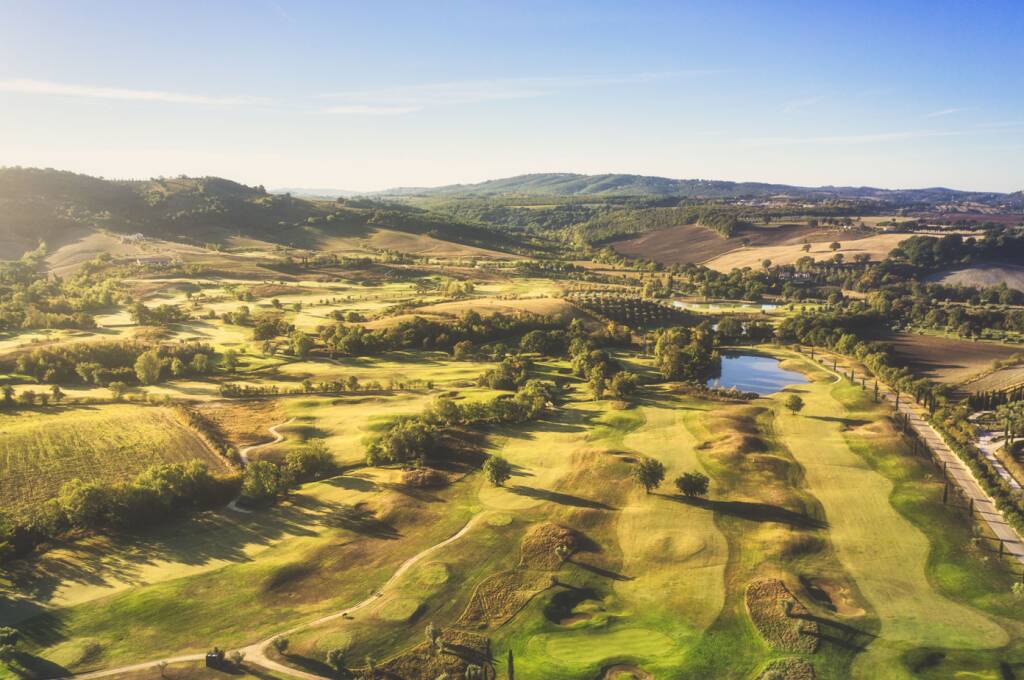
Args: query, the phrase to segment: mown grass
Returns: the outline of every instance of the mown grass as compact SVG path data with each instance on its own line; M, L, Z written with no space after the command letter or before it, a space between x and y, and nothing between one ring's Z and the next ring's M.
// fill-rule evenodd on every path
M386 580L404 559L456 532L471 516L467 502L472 484L457 484L441 493L409 496L390 488L390 482L344 477L308 486L288 504L268 511L237 518L259 526L280 515L287 534L251 559L237 553L229 566L183 578L143 585L108 597L38 615L19 623L30 654L63 665L76 672L134 662L167 655L203 651L215 644L229 648L248 644L281 629L358 602ZM363 533L362 529L335 521L338 498L321 499L309 491L324 487L351 488L356 495L368 487L380 489L365 507L398 538ZM82 664L65 651L84 640L96 641L100 650Z
M216 472L229 472L226 463L178 420L168 409L133 405L47 407L0 414L0 496L3 500L3 511L16 514L30 511L46 500L56 497L62 485L74 478L90 481L113 482L129 479L151 465L199 460Z

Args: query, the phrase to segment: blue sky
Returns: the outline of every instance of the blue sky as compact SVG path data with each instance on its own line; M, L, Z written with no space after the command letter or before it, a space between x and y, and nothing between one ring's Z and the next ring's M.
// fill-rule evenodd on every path
M0 0L0 165L51 166L111 177L216 174L255 184L356 189L469 182L530 172L628 172L679 177L895 187L935 186L1006 191L1024 189L1024 3L1018 2L382 2L290 2L274 0L158 3Z

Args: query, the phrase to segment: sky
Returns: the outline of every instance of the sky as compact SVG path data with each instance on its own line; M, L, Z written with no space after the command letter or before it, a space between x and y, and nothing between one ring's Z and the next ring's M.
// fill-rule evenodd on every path
M539 172L622 173L812 185L866 185L890 188L941 186L975 190L1024 190L1024 3L1018 0L847 2L601 2L447 2L289 2L282 0L144 2L0 0L0 165L52 167L113 178L216 174L249 184L368 191L399 186L436 186Z

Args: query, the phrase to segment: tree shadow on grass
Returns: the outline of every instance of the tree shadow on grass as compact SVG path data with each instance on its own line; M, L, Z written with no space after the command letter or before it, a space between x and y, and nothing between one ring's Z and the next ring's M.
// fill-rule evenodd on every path
M295 493L288 501L273 508L244 514L227 510L201 513L182 520L151 528L144 533L126 533L109 537L93 537L56 544L47 554L7 564L5 575L11 582L10 590L26 598L12 603L10 607L25 610L11 618L20 621L47 618L38 616L60 588L72 584L97 587L113 586L119 583L135 586L145 584L144 569L165 561L194 566L220 561L236 563L252 561L246 546L268 545L287 536L315 536L316 528L334 507L312 497ZM34 609L24 601L36 604Z
M321 661L298 654L287 654L283 657L288 663L304 671L328 678L337 677L337 673L334 668Z
M21 678L53 678L70 677L72 672L60 665L29 653L18 651L13 656L14 664L7 667L16 675Z
M818 639L853 651L863 651L872 640L878 637L876 634L833 620L809 614L793 614L792 618L807 620L817 623L819 628Z
M680 503L710 510L724 515L757 522L772 522L784 524L798 528L807 529L827 528L828 523L822 520L778 506L762 503L755 503L739 501L729 501L713 500L675 495L657 494Z
M838 423L848 428L860 427L871 423L871 421L863 419L845 418L833 416L807 416L810 418L821 421Z
M323 523L329 527L343 529L368 537L393 540L402 536L393 525L376 517L374 512L358 504L353 506L341 505L323 519Z
M518 485L507 487L513 493L531 498L557 503L570 506L604 510L615 510L616 508L601 502L569 494L526 486Z
M611 579L617 581L633 581L635 577L628 576L617 572L590 564L571 558L566 561L596 575Z

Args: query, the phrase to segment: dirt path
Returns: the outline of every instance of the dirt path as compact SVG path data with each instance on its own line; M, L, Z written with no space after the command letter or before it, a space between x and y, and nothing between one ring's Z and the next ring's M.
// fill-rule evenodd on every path
M974 511L981 520L1002 543L1007 554L1013 557L1018 564L1024 565L1024 541L1014 528L1007 522L993 500L982 487L970 469L963 461L946 443L938 431L927 422L924 409L916 404L910 396L902 394L897 411L907 418L910 426L946 469L946 476L958 486L965 498L972 502ZM879 379L880 395L884 401L896 403L896 394ZM822 359L821 364L828 370L832 371Z
M489 513L484 512L474 516L457 532L448 538L423 550L404 561L384 584L366 599L345 609L277 633L272 636L241 649L245 654L245 664L252 664L296 678L307 680L323 680L324 676L301 671L269 659L266 655L265 650L275 638L290 635L309 628L315 627L336 619L348 616L376 601L419 561L458 540L471 530L478 522ZM200 661L205 659L205 653L200 653L153 660L136 664L82 674L76 674L64 677L86 680L108 677L130 672L151 669L161 662L174 663Z
M244 447L239 450L239 457L243 468L249 464L249 460L248 456L250 452L256 449L279 443L285 439L285 436L278 431L279 428L289 424L294 421L294 417L267 429L275 437L271 441ZM247 514L252 512L237 505L239 498L236 498L229 503L227 507L233 511Z

